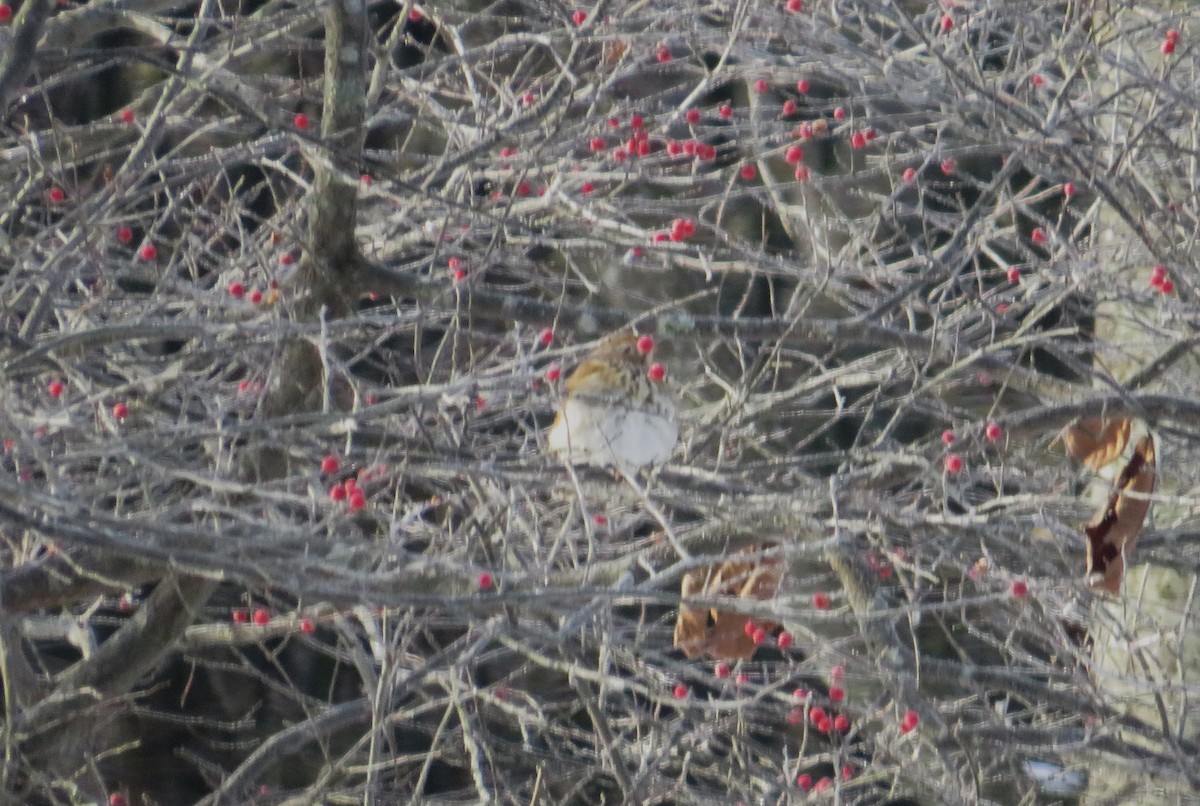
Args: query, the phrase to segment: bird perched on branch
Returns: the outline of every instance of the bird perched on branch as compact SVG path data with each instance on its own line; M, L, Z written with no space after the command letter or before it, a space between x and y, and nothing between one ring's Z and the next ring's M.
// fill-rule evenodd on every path
M611 466L625 472L634 472L644 466L663 463L670 455L678 438L675 407L665 386L665 368L651 360L654 344L653 337L627 333L610 337L597 346L566 380L563 401L548 435L548 445L551 452L574 463L603 467Z

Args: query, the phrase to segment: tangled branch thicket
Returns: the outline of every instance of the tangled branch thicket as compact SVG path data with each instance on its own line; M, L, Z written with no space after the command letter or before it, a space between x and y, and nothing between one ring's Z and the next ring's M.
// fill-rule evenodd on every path
M25 0L1 33L0 262L0 511L5 800L30 803L464 802L543 803L1028 803L1039 797L1136 799L1197 789L1196 646L1188 635L1196 546L1197 364L1197 63L1190 9L1132 3L747 1L688 7L654 0L576 8L548 2L223 2ZM668 465L629 478L548 458L544 435L561 398L549 368L567 370L605 335L628 328L654 335L681 413L681 442ZM1157 435L1160 484L1146 529L1128 558L1143 586L1102 597L1085 581L1086 472L1058 444L1065 426L1094 417L1137 418ZM696 601L786 630L729 669L671 646L682 576L741 550L785 568L772 599ZM1157 572L1182 581L1161 614L1139 609Z

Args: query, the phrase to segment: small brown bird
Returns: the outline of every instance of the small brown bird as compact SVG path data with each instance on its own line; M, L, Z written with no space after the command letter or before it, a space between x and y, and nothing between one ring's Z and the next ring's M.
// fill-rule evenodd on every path
M663 463L670 455L679 436L674 404L665 388L663 366L650 361L654 345L653 337L621 334L606 339L571 373L566 382L563 404L548 434L549 451L574 463L603 467L611 466L632 473L644 466Z

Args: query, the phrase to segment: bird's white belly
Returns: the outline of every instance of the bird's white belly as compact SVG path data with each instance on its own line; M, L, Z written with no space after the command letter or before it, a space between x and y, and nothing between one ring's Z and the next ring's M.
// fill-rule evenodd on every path
M670 456L678 437L678 429L667 406L662 406L660 412L617 406L599 406L576 400L567 400L559 418L548 434L548 444L551 451L561 456L569 455L572 461L597 466L614 465L623 469L636 469L649 464L660 464Z

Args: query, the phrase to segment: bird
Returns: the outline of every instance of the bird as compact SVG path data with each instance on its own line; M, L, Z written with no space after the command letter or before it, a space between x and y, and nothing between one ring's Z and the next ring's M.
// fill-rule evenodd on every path
M660 465L668 459L678 439L675 405L665 385L665 368L651 360L654 347L654 337L621 332L602 341L567 377L560 407L546 438L551 453L572 463L604 468L611 467L630 475L649 465Z

